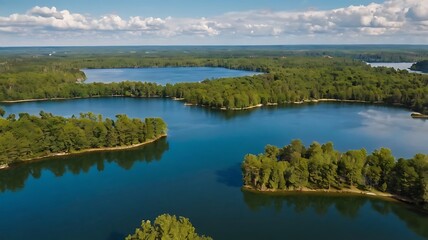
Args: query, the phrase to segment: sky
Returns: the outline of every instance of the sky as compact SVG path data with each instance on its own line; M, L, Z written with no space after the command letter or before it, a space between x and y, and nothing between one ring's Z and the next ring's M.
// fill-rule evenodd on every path
M158 0L154 1L140 0L55 0L0 0L0 46L75 46L110 45L277 45L300 44L428 44L428 0L274 0L201 0L197 1L183 0Z

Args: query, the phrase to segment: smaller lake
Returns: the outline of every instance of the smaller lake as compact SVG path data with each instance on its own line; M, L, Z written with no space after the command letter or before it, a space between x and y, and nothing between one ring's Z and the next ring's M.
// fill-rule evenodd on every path
M393 68L397 70L406 70L412 73L417 73L424 74L423 72L410 70L410 67L415 63L411 62L397 62L393 63L389 62L374 62L372 63L366 63L368 64L372 67L384 67Z
M261 73L252 71L234 70L225 68L207 67L166 67L162 68L128 68L106 69L81 69L87 76L85 83L92 83L97 82L106 83L128 81L152 82L163 85L168 83L173 84L183 82L197 82L209 79L214 79L231 77L252 76Z

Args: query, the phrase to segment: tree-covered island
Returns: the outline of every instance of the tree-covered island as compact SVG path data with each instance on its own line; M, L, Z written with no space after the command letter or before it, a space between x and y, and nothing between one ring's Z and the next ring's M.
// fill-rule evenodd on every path
M139 146L154 141L165 136L167 132L167 124L160 118L147 118L143 120L135 118L130 118L123 114L116 115L116 120L109 119L92 113L81 113L79 117L63 118L65 117L57 116L42 111L39 116L35 116L25 113L20 113L18 117L13 113L4 118L0 117L0 164L1 168L5 168L14 163L32 160L40 158L58 155L64 155L90 151L122 149ZM4 115L4 111L0 111L0 115Z
M417 62L412 65L410 69L412 70L424 72L424 73L428 73L428 60L423 60L418 62Z
M168 214L164 214L157 217L152 224L150 220L142 221L141 227L137 228L134 234L126 236L125 240L178 240L182 239L189 240L212 240L212 238L197 234L195 228L191 223L188 218L172 216Z
M322 145L316 142L312 143L309 147L305 147L300 140L293 140L290 144L281 148L270 145L265 146L265 152L257 156L250 154L245 156L242 166L244 189L256 190L261 192L284 191L321 191L365 193L371 195L377 195L395 197L415 204L426 209L428 202L428 155L417 154L412 158L407 160L402 158L396 160L389 149L381 148L368 155L365 149L352 150L342 153L334 149L333 144L329 142Z

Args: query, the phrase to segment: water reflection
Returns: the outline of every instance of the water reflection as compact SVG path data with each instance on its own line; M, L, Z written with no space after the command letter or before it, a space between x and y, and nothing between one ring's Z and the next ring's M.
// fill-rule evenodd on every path
M363 133L373 139L391 139L391 146L396 145L402 148L407 147L417 149L413 154L420 152L423 153L427 151L427 146L425 141L426 137L426 133L428 130L428 121L420 121L416 119L410 119L414 121L409 122L410 117L407 112L399 113L389 113L372 109L358 112L361 117L362 121L361 120L362 126L355 130L361 133ZM398 139L397 136L401 136Z
M313 210L318 215L325 216L334 209L342 216L349 219L356 219L362 211L374 211L382 215L392 214L396 216L401 220L415 233L425 238L428 238L428 214L418 211L411 206L401 203L363 196L353 195L313 193L287 193L286 195L272 194L262 194L243 191L243 198L248 208L252 211L261 211L264 209L275 209L275 212L278 213L285 209L293 211L296 213L302 213L309 210ZM370 209L365 208L366 204Z
M241 165L242 164L238 163L227 168L216 171L217 182L225 185L231 187L241 187L242 185L242 178Z
M370 109L365 111L361 111L358 113L362 118L362 124L367 128L366 131L368 132L371 130L378 130L386 134L391 134L391 130L398 131L405 131L417 133L419 129L425 128L428 129L428 122L424 121L413 121L411 125L409 123L410 114L406 112L400 114L386 113L378 110Z
M344 216L346 217L353 218L357 217L360 206L361 208L368 200L368 198L362 197L350 197L341 195L341 196L334 197L330 195L326 195L307 193L302 194L298 193L289 193L285 196L271 194L267 195L259 194L243 191L244 201L251 210L256 211L260 210L263 208L273 206L276 212L280 212L285 207L289 209L293 209L296 213L301 213L309 209L313 209L318 215L324 215L328 213L329 209L334 208Z
M24 188L26 180L31 176L36 179L40 178L43 171L49 171L58 177L62 176L66 173L71 173L75 175L88 172L91 168L95 166L98 172L103 172L106 163L114 163L122 168L127 170L131 169L136 162L144 162L159 161L162 157L163 153L169 149L169 145L166 138L162 138L155 142L138 148L118 151L102 152L97 152L81 154L74 156L58 157L20 165L7 170L0 171L0 192L3 192L7 190L16 191Z

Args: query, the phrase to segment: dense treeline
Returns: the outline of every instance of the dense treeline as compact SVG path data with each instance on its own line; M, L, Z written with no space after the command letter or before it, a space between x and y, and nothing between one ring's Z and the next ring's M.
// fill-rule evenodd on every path
M257 156L253 155L246 155L242 166L244 186L263 191L276 190L299 190L307 188L312 189L339 189L357 187L361 189L375 189L379 191L392 193L409 199L417 203L428 204L428 155L418 154L411 159L406 160L401 158L396 161L390 150L385 148L381 148L368 155L365 149L352 150L342 153L335 150L331 142L322 145L316 142L312 143L307 149L300 140L293 140L290 144L282 148L266 145L264 153Z
M234 78L206 81L199 83L180 83L173 86L168 84L165 89L166 95L185 98L188 102L212 107L237 108L243 108L260 104L297 102L314 99L327 99L350 100L373 102L382 102L390 104L400 104L421 112L428 112L428 75L411 74L404 70L398 71L391 68L372 68L363 63L357 61L342 59L312 58L284 59L271 60L268 74L251 77Z
M373 102L380 102L405 106L419 112L428 113L428 75L415 74L383 67L373 68L358 60L342 58L316 57L281 57L269 58L265 57L239 58L207 58L187 57L165 58L109 57L101 57L97 56L80 59L70 58L52 60L48 59L37 61L29 59L9 61L0 66L0 100L71 98L107 96L154 97L173 97L184 98L187 102L210 107L230 109L244 108L260 104L298 102L306 100L327 99L349 100ZM160 86L153 83L128 82L105 84L98 83L86 84L80 83L84 76L78 69L83 68L142 67L163 67L166 66L198 66L219 67L264 72L265 74L250 77L230 78L207 81L199 83L181 83L173 85Z
M0 118L0 164L8 164L13 162L51 155L57 153L70 153L87 149L127 146L141 143L158 138L166 134L166 123L160 118L133 119L129 118L125 115L116 115L117 120L114 120L90 113L81 113L79 117L63 118L65 117L57 116L42 111L39 116L33 116L26 113L21 113L17 116L11 114L4 118Z
M428 73L428 60L422 60L424 61L420 61L415 63L411 66L411 70L419 71L423 72Z
M141 58L162 57L166 58L177 57L214 57L222 58L253 57L271 57L294 56L323 56L328 55L338 57L343 57L359 59L369 62L414 62L428 58L428 49L427 45L378 45L380 44L368 45L363 45L288 45L254 46L107 46L85 47L10 47L0 48L0 61L2 57L38 57L45 56L62 58L77 57L92 57L101 55L118 57L129 56Z
M71 98L81 98L105 96L161 97L165 96L164 87L153 83L132 82L128 82L104 84L99 83L83 84L82 83L86 77L80 68L114 68L137 67L162 67L185 66L192 67L196 66L217 67L223 67L246 70L263 71L267 71L267 65L262 65L260 61L252 62L247 59L235 60L231 63L220 59L180 58L149 58L123 57L104 57L98 56L89 58L79 59L46 58L14 59L3 62L0 66L0 101L9 100L36 99Z
M146 221L142 221L141 227L136 229L135 234L126 236L126 240L165 240L173 239L200 240L210 240L213 238L198 235L195 230L188 218L172 216L167 214L163 214L156 218L153 224L148 220Z

